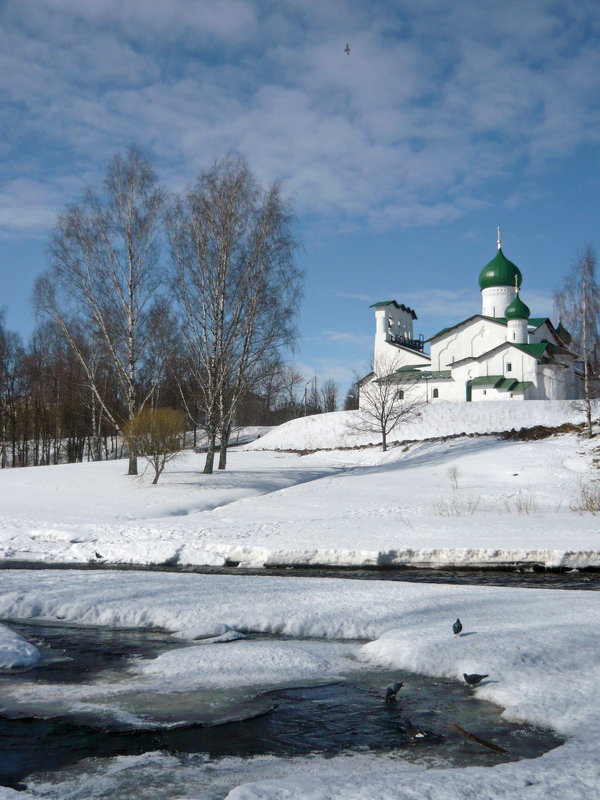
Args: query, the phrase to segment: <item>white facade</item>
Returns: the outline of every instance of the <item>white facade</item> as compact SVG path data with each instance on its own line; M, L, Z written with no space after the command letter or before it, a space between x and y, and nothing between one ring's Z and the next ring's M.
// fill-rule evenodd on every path
M507 306L515 299L516 293L516 287L512 286L501 286L487 288L482 290L482 315L492 317L502 317Z
M439 332L430 339L430 357L424 351L422 341L413 337L414 311L395 301L374 304L376 324L373 372L363 380L362 385L386 377L397 385L400 399L419 398L428 402L449 401L454 402L500 400L517 402L531 399L560 400L582 397L582 382L576 355L565 346L548 318L529 318L529 310L519 298L517 288L521 279L520 270L507 259L499 248L499 253L481 272L482 301L481 312Z
M373 364L378 375L388 373L405 365L420 363L428 366L431 358L423 352L423 343L414 339L413 328L413 321L416 317L415 311L395 301L375 304L375 334Z

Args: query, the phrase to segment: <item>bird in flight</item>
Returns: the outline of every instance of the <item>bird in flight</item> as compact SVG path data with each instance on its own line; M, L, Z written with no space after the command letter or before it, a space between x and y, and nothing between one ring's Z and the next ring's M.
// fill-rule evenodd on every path
M351 49L349 43L347 43L345 48L344 51L347 55L349 55L351 51Z

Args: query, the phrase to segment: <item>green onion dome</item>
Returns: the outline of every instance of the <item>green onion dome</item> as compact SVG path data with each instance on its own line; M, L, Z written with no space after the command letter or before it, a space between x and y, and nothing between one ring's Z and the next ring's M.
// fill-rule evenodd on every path
M504 315L507 320L514 319L529 319L530 315L530 310L527 306L519 297L518 292L513 301L509 304L505 310Z
M496 256L483 268L479 276L479 284L482 290L488 288L502 286L510 286L520 288L522 280L522 276L519 268L505 257L501 249L498 249Z

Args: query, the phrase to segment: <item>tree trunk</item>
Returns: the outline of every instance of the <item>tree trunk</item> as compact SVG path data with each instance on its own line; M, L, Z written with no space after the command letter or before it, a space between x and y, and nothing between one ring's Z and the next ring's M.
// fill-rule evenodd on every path
M129 453L128 471L128 475L137 475L138 473L137 460L137 456L134 451Z
M227 448L230 435L231 431L231 425L229 425L221 431L220 449L218 469L222 470L226 469L227 457Z
M208 439L208 443L206 459L203 474L213 474L214 465L215 447L215 440L216 438L214 434L211 434Z

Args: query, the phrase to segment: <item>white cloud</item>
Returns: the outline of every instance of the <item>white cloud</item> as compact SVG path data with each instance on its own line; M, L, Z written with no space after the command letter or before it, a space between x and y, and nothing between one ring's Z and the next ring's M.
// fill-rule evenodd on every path
M481 305L480 293L474 289L466 288L461 288L454 290L430 289L403 293L403 301L415 310L419 318L426 317L446 319L463 319L479 312Z
M372 344L372 336L362 335L347 331L335 331L327 330L322 332L322 335L329 341L335 343L348 343L363 348Z
M366 5L358 0L270 3L253 0L152 0L108 0L98 3L75 0L43 0L34 4L8 0L3 11L0 89L6 99L0 119L9 151L8 179L65 180L70 186L83 168L99 175L110 154L134 141L152 148L170 185L180 187L215 156L232 150L244 153L263 180L280 179L295 198L296 210L325 216L333 226L368 225L374 229L447 223L486 203L492 185L519 169L509 196L493 196L499 204L536 192L536 181L548 162L573 153L579 145L599 142L600 52L596 45L600 16L597 4L585 0L572 7L551 5L541 0L491 1L482 5L437 0ZM8 227L19 217L18 202L2 218ZM352 42L350 57L343 52L346 41ZM55 196L59 207L69 196Z

